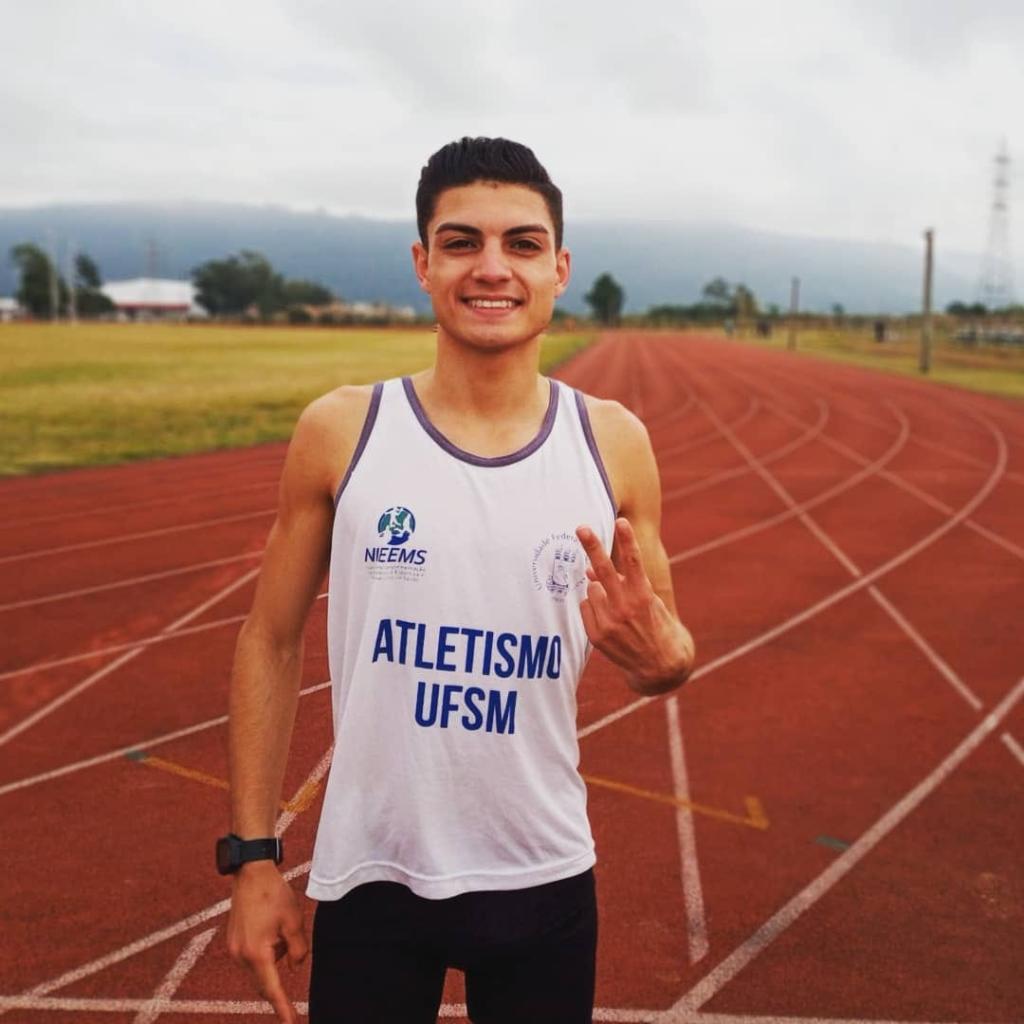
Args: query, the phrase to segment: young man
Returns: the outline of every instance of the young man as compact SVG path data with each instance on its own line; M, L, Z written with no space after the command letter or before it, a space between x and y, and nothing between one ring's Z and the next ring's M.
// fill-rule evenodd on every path
M319 902L314 922L310 1014L312 1022L411 1024L435 1021L447 966L464 969L469 1016L477 1024L571 1024L592 1020L596 934L592 844L578 764L575 690L592 644L622 667L633 690L654 695L681 685L693 666L694 644L676 614L668 562L660 538L660 484L643 424L617 403L589 398L538 374L540 338L570 277L570 255L562 244L561 194L528 148L502 139L465 139L438 150L423 169L416 200L420 240L413 247L414 268L439 324L435 365L412 378L338 389L313 402L300 416L284 466L278 516L271 532L251 613L240 633L231 690L230 729L233 835L219 845L224 868L235 873L228 942L234 957L247 964L283 1022L297 1019L276 971L276 959L302 960L308 948L298 900L277 869L272 835L299 689L305 618L329 567L328 646L334 701L335 750L307 890Z

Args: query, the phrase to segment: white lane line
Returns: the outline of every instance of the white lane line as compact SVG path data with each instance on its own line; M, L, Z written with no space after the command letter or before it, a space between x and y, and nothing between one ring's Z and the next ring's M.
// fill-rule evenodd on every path
M151 635L137 640L132 640L47 661L37 662L25 666L0 673L0 681L19 676L92 659L109 654L178 639L230 625L243 622L248 615L240 614L190 627L181 628L172 633ZM327 593L318 594L316 600L326 599Z
M717 440L718 436L716 431L709 431L694 438L682 441L666 448L655 447L655 454L660 466L662 461ZM746 424L756 413L761 404L756 397L752 397L745 412L735 420L730 423L733 429L738 429ZM690 394L687 400L685 408L692 406L695 401L695 396Z
M1024 768L1024 747L1008 732L1004 732L1001 737L1003 743L1020 764Z
M48 781L121 758L132 752L150 749L227 723L228 715L222 715L177 730L141 740L108 752L65 765L45 772L8 783L0 787L0 796ZM301 689L298 694L300 698L323 690L331 686L330 680Z
M819 417L816 423L806 428L804 433L779 448L767 453L760 461L765 465L780 459L804 446L821 434L827 424L830 413L828 403L818 399ZM663 503L710 488L728 480L748 475L751 471L750 467L741 465L715 474L685 486L674 489L663 496Z
M286 805L293 806L307 798L312 788L318 786L330 767L333 755L333 744L331 744ZM278 838L282 837L294 822L301 812L296 810L285 810L279 816L276 823L274 833ZM205 944L197 955L178 972L176 986L180 984L195 965L205 949ZM307 799L306 808L310 805ZM144 1024L152 1024L149 1020Z
M109 582L62 592L0 604L0 612L14 610L108 591L174 577L234 563L262 556L263 549L255 551L133 577L124 578Z
M891 483L933 509L947 515L953 514L953 507L935 497L894 472L886 470L878 473L879 478ZM964 520L963 525L1022 560L1024 560L1024 548L973 519ZM866 458L843 443L826 436L821 440L838 453L859 464L867 465ZM774 412L797 425L806 425L805 421L787 413L775 406L769 406ZM868 421L873 426L880 426L875 421Z
M112 952L66 972L58 977L39 984L26 992L24 996L41 996L95 974L165 941L229 912L231 902L229 898L221 900L174 923L128 944ZM284 873L285 880L289 881L308 873L312 862L308 861ZM140 999L139 1005L149 1001Z
M864 468L815 496L801 503L796 507L801 511L806 511L816 507L851 489L872 475L881 475L880 469L903 449L909 437L909 425L904 419L901 428L892 445L873 462L865 462ZM686 561L758 533L793 518L798 512L793 509L788 509L775 515L729 532L704 543L678 552L668 560L673 565ZM827 435L820 435L818 439L826 444L830 441Z
M898 801L815 879L771 917L744 942L706 975L671 1008L657 1019L664 1024L677 1024L715 996L741 971L841 880L883 839L915 810L943 781L949 777L1000 724L1024 695L1024 678L1021 678L996 708L977 725L956 748L919 783Z
M828 595L782 622L696 669L687 685L738 659L783 635L854 593L868 586L879 578L913 558L962 522L983 502L1002 477L1007 461L1006 438L991 425L984 421L994 435L998 448L997 460L988 478L963 507L945 522L889 560L858 579ZM642 697L577 731L577 738L582 739L628 716L657 698Z
M712 409L702 403L703 411L780 500L795 513L801 522L826 550L856 579L863 579L864 573L818 523L802 509L784 486L749 450L716 415ZM879 604L940 673L975 711L980 711L983 705L981 700L911 624L889 599L872 584L868 589L868 594Z
M773 1015L702 1013L698 1012L673 1018L674 1024L962 1024L962 1022L950 1020L929 1022L925 1021L868 1020L853 1018L792 1017Z
M56 997L47 996L0 996L0 1011L15 1009L44 1012L116 1013L125 1014L144 1009L148 1000L135 998ZM274 1012L270 1004L262 1001L198 1000L170 999L162 1003L161 1012L182 1015L253 1015L272 1016ZM651 1024L659 1011L596 1007L593 1012L593 1020L609 1024ZM439 1019L466 1018L466 1004L441 1004L438 1015ZM295 1000L294 1005L299 1016L308 1016L308 1002ZM812 1020L801 1019L800 1024L817 1024ZM846 1022L833 1021L820 1024L846 1024ZM849 1022L849 1024L871 1024L871 1022ZM758 1019L768 1024L769 1018ZM740 1020L730 1016L729 1021Z
M884 470L879 476L915 497L923 503L947 515L953 514L952 507L893 472ZM962 525L1012 554L1024 561L1024 549L995 531L972 519L966 519ZM925 440L916 435L910 441L921 446L952 457L962 459L979 468L989 468L983 460ZM841 442L824 435L821 440L838 453L862 465L868 464L865 457ZM844 409L843 415L861 423L884 430L884 424L876 419ZM798 426L807 426L806 421L769 402L768 406L777 414ZM759 380L757 386L778 400L787 398L782 393ZM752 387L750 380L734 370L724 371L747 386ZM1008 471L1003 474L1003 480L1019 477L1024 480L1020 475ZM967 409L967 414L977 419L978 414L973 410Z
M58 977L36 985L23 995L29 996L44 995L67 986L123 961L160 943L226 913L230 908L230 898L217 902L176 922L90 962L68 971ZM321 758L295 793L293 801L312 783L318 781L325 758ZM304 875L310 870L310 860L282 874L287 882ZM275 827L275 834L281 835L295 819L294 815L288 816L288 812L282 812L277 825L283 825L279 832Z
M38 709L0 735L0 746L4 745L68 703L120 667L135 658L146 649L143 645L125 653ZM161 630L161 634L169 634L198 616L255 577L260 570L256 567L246 572L240 577Z
M0 525L0 530L28 526L42 525L70 519L79 520L96 515L115 513L120 516L129 511L153 507L165 507L183 502L194 503L199 500L237 494L258 489L267 489L278 486L279 478L275 477L265 482L243 485L226 490L222 487L217 489L201 492L189 489L173 495L136 502L127 502L103 506L85 505L79 509L44 516L3 521ZM283 463L283 454L278 461Z
M170 1008L170 1001L186 976L209 945L217 929L214 927L198 934L192 938L182 953L175 962L155 992L149 1003L140 1008L134 1019L132 1024L154 1024L162 1012Z
M691 798L679 714L678 699L674 696L665 701L670 758L672 771L674 795L683 802L676 809L676 822L680 856L682 885L685 903L689 960L692 965L698 962L709 952L706 921L692 810L689 805Z
M113 545L138 540L199 529L273 515L277 511L277 507L253 512L214 518L147 531L126 534L73 544L33 550L0 557L0 564L8 564L34 558Z

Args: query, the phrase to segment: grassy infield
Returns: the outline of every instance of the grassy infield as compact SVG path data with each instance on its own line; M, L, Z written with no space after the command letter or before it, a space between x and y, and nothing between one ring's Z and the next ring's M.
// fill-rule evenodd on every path
M429 364L434 346L430 331L95 324L66 325L0 324L0 476L253 444L287 437L301 408L314 397L341 383L362 383L417 370ZM1024 398L1024 352L994 350L968 351L940 341L934 353L932 380ZM863 333L805 331L797 338L800 352L916 375L916 337L911 334L879 346ZM554 334L543 343L542 365L549 370L592 339L592 333ZM784 330L765 344L785 347Z
M435 339L429 330L381 330L203 326L79 324L0 324L0 476L246 445L287 438L301 409L315 397L343 383L363 383L420 370L431 362ZM544 342L542 364L549 370L591 339L585 334L555 334Z

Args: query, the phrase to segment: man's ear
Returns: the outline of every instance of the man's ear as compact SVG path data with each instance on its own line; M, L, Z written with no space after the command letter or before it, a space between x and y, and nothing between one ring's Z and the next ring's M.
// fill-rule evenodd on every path
M556 297L562 296L568 286L571 275L571 254L568 249L561 248L556 255L556 277L557 281L555 291Z
M428 252L422 242L418 241L412 244L411 250L413 261L414 270L419 281L421 289L425 292L429 293L430 289L427 277L428 257Z

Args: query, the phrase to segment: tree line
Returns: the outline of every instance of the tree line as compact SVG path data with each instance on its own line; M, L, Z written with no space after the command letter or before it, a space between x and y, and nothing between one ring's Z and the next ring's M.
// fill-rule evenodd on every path
M752 318L761 314L758 301L752 290L743 283L731 284L721 276L714 278L702 287L700 300L692 304L661 304L650 307L640 319L654 326L669 326L687 323L707 323L739 318ZM591 308L594 320L606 326L614 326L620 323L625 297L624 290L611 274L606 272L598 276L584 300ZM768 316L779 316L778 306L768 308Z
M237 254L204 262L190 271L198 302L214 317L239 318L254 314L264 321L283 311L295 320L310 319L305 307L328 305L337 299L330 289L315 281L288 278L276 270L262 253L245 249ZM115 304L101 291L103 283L97 262L85 252L75 254L70 282L60 271L45 249L29 241L12 246L9 255L18 272L20 282L14 298L34 318L67 316L73 309L78 316L89 317L108 315L115 312Z

